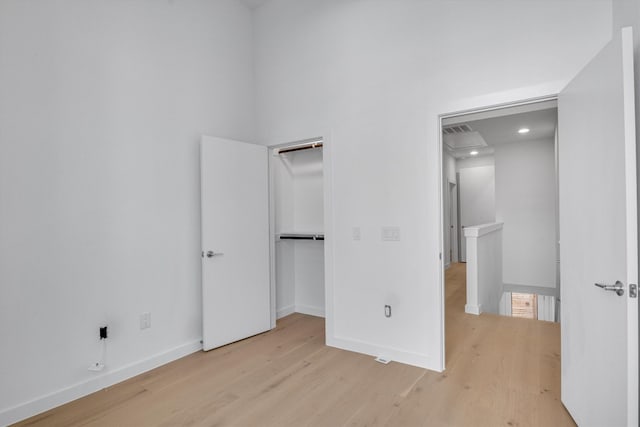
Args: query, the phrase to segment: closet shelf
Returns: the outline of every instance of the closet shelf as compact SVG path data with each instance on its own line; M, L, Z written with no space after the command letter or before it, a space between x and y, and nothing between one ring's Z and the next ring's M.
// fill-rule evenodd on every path
M278 235L279 240L311 240L315 241L320 240L324 240L324 234L301 233L283 233Z

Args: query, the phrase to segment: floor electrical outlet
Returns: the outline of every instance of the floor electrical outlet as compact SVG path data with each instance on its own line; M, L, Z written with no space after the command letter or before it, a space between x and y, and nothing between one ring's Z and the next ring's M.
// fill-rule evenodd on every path
M105 365L101 363L97 363L90 365L88 368L89 371L98 372L102 371L104 369Z
M388 365L391 361L392 360L388 359L382 357L378 357L374 359L375 361L386 365L387 363Z

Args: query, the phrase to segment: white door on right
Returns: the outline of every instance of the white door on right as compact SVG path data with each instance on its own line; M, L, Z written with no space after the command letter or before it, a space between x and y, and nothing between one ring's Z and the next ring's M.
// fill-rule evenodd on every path
M638 299L633 289L638 282L636 159L633 64L633 40L630 28L625 28L576 76L560 94L558 102L560 220L561 280L561 376L561 391L562 401L579 426L638 426Z

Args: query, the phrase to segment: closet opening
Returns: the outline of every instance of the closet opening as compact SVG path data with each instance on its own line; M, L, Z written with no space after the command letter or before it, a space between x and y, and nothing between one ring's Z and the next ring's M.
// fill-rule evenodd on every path
M325 315L324 208L323 161L323 138L314 138L271 147L269 155L270 180L271 222L272 280L276 295L272 295L273 321L275 327L275 320L296 313L321 317Z

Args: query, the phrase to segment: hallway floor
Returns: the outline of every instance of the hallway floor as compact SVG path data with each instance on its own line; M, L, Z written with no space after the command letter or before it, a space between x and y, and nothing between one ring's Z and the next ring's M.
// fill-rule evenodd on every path
M446 372L451 380L451 387L458 388L458 403L469 415L453 425L516 425L555 426L576 425L560 401L560 327L559 323L509 317L484 313L479 316L464 313L466 297L466 264L456 263L445 271L446 293ZM450 399L456 394L451 390ZM476 389L476 393L471 393L471 388Z

